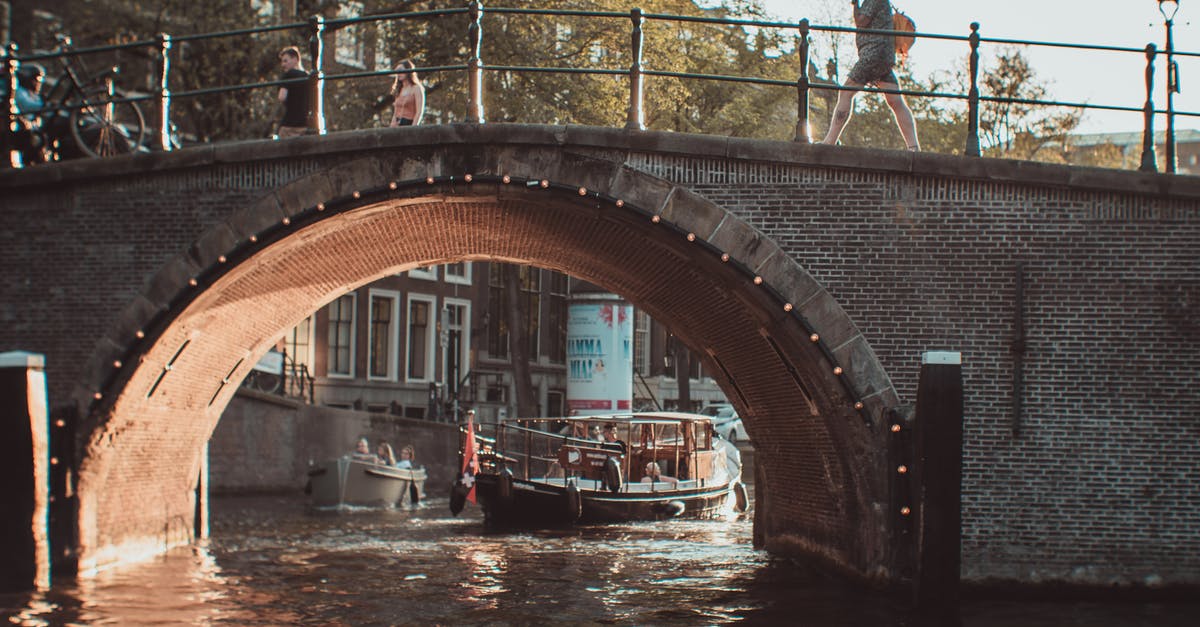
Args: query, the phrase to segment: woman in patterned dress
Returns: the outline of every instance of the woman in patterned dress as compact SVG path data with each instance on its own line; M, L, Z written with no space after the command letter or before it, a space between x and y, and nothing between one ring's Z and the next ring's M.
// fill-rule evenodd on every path
M893 35L857 32L856 37L859 58L851 70L844 84L849 89L840 91L828 132L822 143L827 144L837 144L841 134L852 114L853 102L859 88L870 84L885 90L899 90L898 80L893 70L895 63L895 39ZM893 10L888 0L863 0L860 7L859 0L852 0L854 21L857 29L893 30ZM901 94L885 93L884 97L893 114L908 150L919 151L919 143L913 115Z

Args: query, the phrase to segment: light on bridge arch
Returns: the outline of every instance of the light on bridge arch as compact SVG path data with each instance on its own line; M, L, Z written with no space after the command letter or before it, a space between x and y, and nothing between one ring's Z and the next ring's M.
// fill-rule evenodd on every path
M837 376L841 376L843 374L843 370L841 366L836 366L833 370L833 374Z
M696 239L696 235L693 233L688 232L687 236L687 240L690 242L694 242Z
M819 334L815 333L815 332L811 334L809 338L811 342L815 343L819 341L821 339L820 338Z
M506 174L502 176L502 182L505 184L509 184L511 183L511 179L510 175Z
M465 182L470 183L473 181L473 175L469 173L468 173L464 175L464 178Z
M727 253L723 253L721 257L721 261L724 263L728 263L730 259L730 255Z
M754 285L760 285L764 282L763 281L762 277L756 275L753 280Z
M909 516L911 513L911 509L907 506L903 506L900 510L900 514L903 516Z
M281 223L285 226L289 226L291 223L290 217L286 216L282 218Z
M657 224L661 222L661 216L660 216L656 214L650 219L653 223Z
M905 474L909 471L908 470L907 466L902 464L903 465L899 465L897 469L897 473L901 474Z
M578 195L581 196L586 196L587 194L587 189L584 187L579 187L578 191Z

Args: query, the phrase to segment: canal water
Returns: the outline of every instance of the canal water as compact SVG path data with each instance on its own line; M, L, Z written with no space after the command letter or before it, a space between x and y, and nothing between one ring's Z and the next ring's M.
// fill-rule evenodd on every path
M470 505L459 518L450 515L444 498L413 510L316 513L307 510L302 496L217 498L212 502L212 538L205 546L178 550L149 562L104 572L93 578L59 584L46 593L0 595L0 616L10 625L469 625L707 625L732 624L840 626L902 626L926 624L910 617L900 601L838 583L835 579L752 549L749 518L714 521L675 521L522 532L501 532L485 530L478 509ZM1194 626L1200 623L1200 604L990 601L964 601L960 624L972 627L1036 626Z

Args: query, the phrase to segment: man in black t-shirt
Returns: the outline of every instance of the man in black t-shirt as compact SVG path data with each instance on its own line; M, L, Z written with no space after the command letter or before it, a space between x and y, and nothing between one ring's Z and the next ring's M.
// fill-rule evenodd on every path
M278 130L279 139L304 135L308 129L308 120L311 107L307 79L309 74L303 70L299 51L297 47L291 46L280 51L279 56L281 67L284 73L282 80L297 80L280 88L278 97L284 108L284 114Z

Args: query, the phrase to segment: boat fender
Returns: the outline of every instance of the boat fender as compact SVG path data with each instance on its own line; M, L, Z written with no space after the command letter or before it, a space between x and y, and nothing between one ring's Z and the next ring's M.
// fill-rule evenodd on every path
M669 517L677 517L683 514L686 508L685 502L678 500L671 500L664 504L663 511L664 514Z
M566 501L566 513L569 522L574 523L582 516L582 500L576 480L572 478L568 480L565 493Z
M619 492L623 486L621 466L618 458L609 456L605 459L603 470L603 475L605 483L609 490L614 493Z
M415 506L419 505L421 501L421 496L420 491L416 483L414 482L409 485L410 499L410 505Z
M745 484L740 481L736 481L733 486L733 490L735 498L734 506L737 513L743 513L748 510L749 502L748 492Z
M504 468L499 474L497 478L497 495L502 502L511 503L513 496L513 475L510 469Z
M465 506L466 501L469 490L465 484L460 480L453 482L451 486L449 504L451 513L456 516L462 511Z

